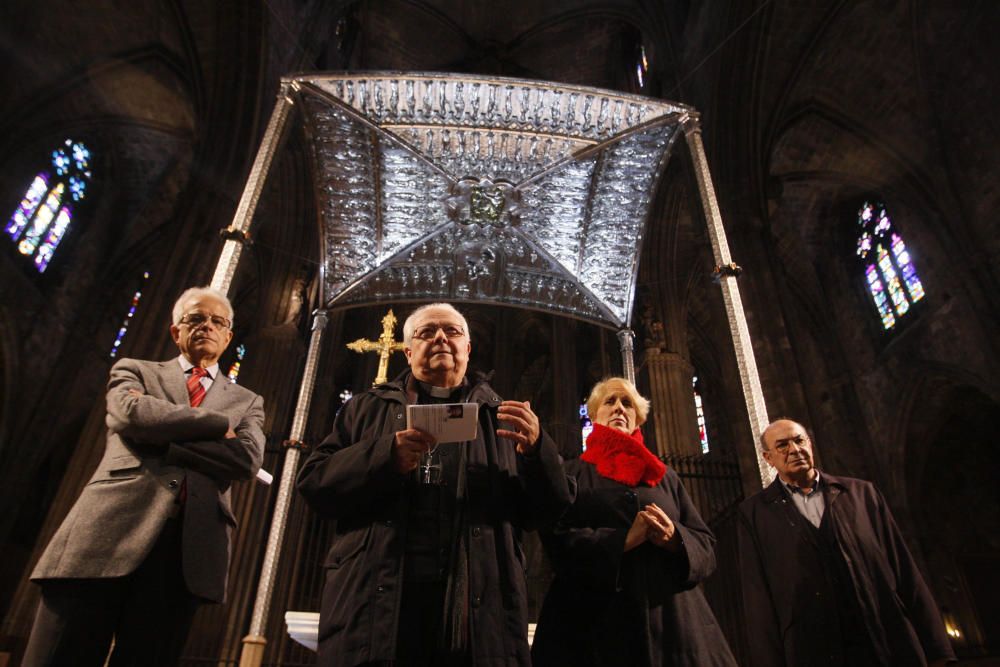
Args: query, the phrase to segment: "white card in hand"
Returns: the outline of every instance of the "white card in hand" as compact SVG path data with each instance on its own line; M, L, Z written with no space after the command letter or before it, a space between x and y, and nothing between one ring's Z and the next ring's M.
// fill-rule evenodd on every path
M438 443L461 442L475 439L477 435L478 419L478 403L454 403L448 404L407 405L407 427L419 429L435 437Z

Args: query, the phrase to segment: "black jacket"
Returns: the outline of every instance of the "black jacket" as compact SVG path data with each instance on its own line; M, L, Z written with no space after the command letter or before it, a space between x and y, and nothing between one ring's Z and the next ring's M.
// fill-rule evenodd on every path
M322 596L318 664L349 667L363 662L394 659L401 594L409 480L395 470L391 455L395 432L405 429L406 373L395 381L381 385L351 399L336 418L333 431L306 460L298 479L298 488L316 512L335 520L333 543L326 559L326 580ZM531 458L517 454L515 443L496 437L496 410L502 400L485 381L474 382L467 400L480 404L478 439L457 446L456 455L461 455L457 535L453 535L456 562L467 562L467 594L470 653L476 667L530 666L527 639L526 592L520 530L557 517L572 500L555 443L543 431L537 451Z
M735 660L698 584L715 570L714 536L703 522L676 474L669 469L656 487L630 486L600 476L592 464L579 460L566 462L567 474L578 483L575 504L551 529L543 532L543 542L557 574L544 603L531 652L536 666L650 667L681 664L693 667L735 666ZM654 502L674 521L683 541L680 553L670 553L647 542L624 554L625 538L640 508Z
M848 577L854 583L849 592L831 590L831 573L823 565L817 535L788 497L779 480L743 503L739 515L738 534L744 604L751 658L753 667L817 666L845 663L838 634L829 630L838 627L838 613L832 599L842 594L853 595L851 609L860 609L859 626L865 629L881 666L924 665L930 660L955 657L934 600L915 563L883 497L870 482L822 473L826 508L823 522L830 521Z

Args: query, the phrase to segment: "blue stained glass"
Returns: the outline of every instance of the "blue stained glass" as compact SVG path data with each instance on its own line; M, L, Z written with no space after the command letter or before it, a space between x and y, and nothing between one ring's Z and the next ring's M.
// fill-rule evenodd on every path
M69 185L71 194L74 201L80 201L84 196L87 182L73 175L69 180Z
M885 329L891 329L895 324L895 318L892 311L888 305L883 285L876 268L874 264L869 264L866 269L866 275L869 286L869 290L875 303Z
M40 272L44 272L55 250L62 238L71 220L72 212L68 205L61 209L56 218L55 224L51 226L45 239L39 247L34 260L36 266Z
M586 442L588 437L593 430L593 425L588 413L586 403L582 403L580 406L579 411L581 427L582 445L583 450L586 451Z
M130 307L125 317L113 343L109 356L115 358L126 334L131 321L136 311L137 307L142 295L141 290L137 290L133 295ZM149 279L150 275L148 271L143 273L143 284Z
M896 234L892 234L892 251L900 268L910 299L915 303L924 297L924 291L921 282L913 265L902 238Z
M38 272L44 272L60 242L64 237L72 221L73 210L65 203L70 200L79 201L85 198L91 173L88 169L90 162L91 154L84 144L67 139L64 146L52 151L51 157L52 171L42 172L34 180L5 227L5 231L17 245L18 252L31 258Z
M81 171L85 171L89 164L90 152L82 143L77 143L67 140L67 144L71 144L71 149L76 168Z
M909 304L903 291L897 273L889 255L885 248L880 243L877 247L878 261L878 265L887 286L892 301L898 315L902 315L909 310Z
M858 221L863 230L858 238L856 255L861 259L866 259L877 239L889 237L890 243L879 242L875 246L875 264L867 264L865 269L868 286L885 329L895 326L895 316L902 316L910 310L911 306L924 297L924 289L901 236L893 231L893 225L884 205L865 202L858 214Z
M18 251L25 255L32 255L37 248L45 232L59 210L65 188L63 184L59 183L49 191L44 203L38 210L34 219L18 245Z
M62 149L58 149L52 152L52 162L57 174L60 175L65 175L68 171L70 164L70 158Z
M37 209L48 188L48 174L42 173L35 177L28 189L23 200L6 226L5 230L12 239L17 240L23 230Z

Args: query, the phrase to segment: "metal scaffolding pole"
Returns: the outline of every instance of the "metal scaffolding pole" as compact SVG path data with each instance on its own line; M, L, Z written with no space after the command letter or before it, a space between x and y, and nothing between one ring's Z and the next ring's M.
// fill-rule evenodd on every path
M327 311L318 309L314 314L312 332L302 380L289 438L285 443L286 448L276 503L269 533L248 636L244 637L239 667L260 667L267 641L264 633L272 596L279 555L283 540L299 462L300 453L304 447L302 442L317 371L323 333L328 322Z
M289 95L291 83L283 80L280 87L275 108L272 114L231 224L222 233L225 242L210 285L224 293L228 293L244 245L249 245L249 230L258 201L275 155L281 143L293 101Z
M633 350L634 332L630 329L625 328L617 332L622 358L623 372L623 376L627 379L634 385L635 383L635 374Z
M327 322L326 311L319 310L314 315L312 337L290 437L286 444L286 451L275 509L270 530L249 633L243 640L240 664L255 667L261 664L266 641L263 634L273 586L277 556L281 545L297 469L302 436L313 388L323 330ZM210 286L228 294L244 247L251 244L249 232L260 196L275 156L282 142L294 102L290 94L293 84L289 81L282 81L274 108L231 224L221 234L225 241Z
M747 324L737 281L740 269L732 260L701 137L701 132L696 113L691 115L684 124L687 141L693 162L721 288L731 332L749 419L749 424L753 443L768 423L768 417L752 346L752 342ZM759 450L755 445L755 452L762 484L767 487L773 479L772 469L764 460Z

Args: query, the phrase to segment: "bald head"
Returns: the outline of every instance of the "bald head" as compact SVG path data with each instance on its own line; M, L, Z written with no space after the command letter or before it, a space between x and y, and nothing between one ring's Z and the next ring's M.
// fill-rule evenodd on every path
M775 470L783 481L801 486L809 486L815 475L812 442L805 427L800 423L787 419L779 419L768 425L760 435L760 441L762 456Z

